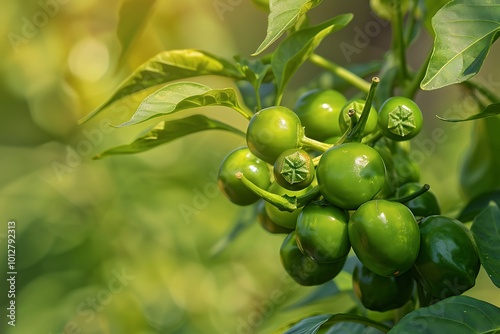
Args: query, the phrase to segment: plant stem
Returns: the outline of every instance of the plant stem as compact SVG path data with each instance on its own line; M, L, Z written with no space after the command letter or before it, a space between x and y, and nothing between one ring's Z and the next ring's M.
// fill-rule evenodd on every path
M242 115L243 116L248 120L249 120L253 117L253 113L239 106L233 106L232 108Z
M334 145L325 143L303 136L302 140L301 138L301 143L304 147L313 149L324 152L333 146Z
M243 173L237 172L235 175L237 179L238 179L250 190L258 196L276 207L281 210L291 212L297 209L297 205L296 198L285 197L270 192L259 187L245 177Z
M424 184L421 188L413 193L403 197L399 198L392 199L388 199L388 200L397 202L401 203L405 203L414 199L428 191L430 188L431 187L427 184Z
M261 98L260 91L259 87L256 87L254 86L255 93L257 106L257 110L261 110L262 109Z
M368 93L369 89L370 89L370 85L367 81L341 66L334 63L317 54L311 54L309 60L314 64L320 67L330 71L334 74L348 82L363 92Z
M482 85L475 82L469 81L465 81L464 84L470 88L471 88L477 91L482 95L487 98L490 102L495 103L500 102L500 98L497 96L487 88Z
M348 142L361 142L363 135L364 130L370 111L376 91L378 85L381 80L377 77L373 77L363 110L359 119L357 123L353 128L348 134L346 140Z
M424 62L419 69L415 74L408 86L406 86L402 95L408 98L413 99L417 91L420 87L421 82L425 76L430 59L432 54L432 50L429 50L429 51Z
M403 19L401 7L401 4L395 2L394 10L395 9L392 19L393 40L392 41L393 45L392 46L393 52L396 52L400 71L399 73L400 77L400 82L404 82L408 76L408 72L406 60L406 47L404 34Z
M409 45L411 41L411 38L413 34L416 24L419 7L418 4L419 0L413 0L409 2L409 7L410 5L408 12L411 14L409 14L407 23L405 27L404 35L405 39L405 45Z
M366 144L367 144L378 141L379 139L383 137L383 134L378 130L374 133L372 133L364 137L363 138L361 142L361 143Z

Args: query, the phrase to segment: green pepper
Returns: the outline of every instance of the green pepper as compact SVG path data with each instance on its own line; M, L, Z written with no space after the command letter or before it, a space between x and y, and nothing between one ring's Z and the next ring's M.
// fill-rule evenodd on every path
M279 225L273 222L268 215L265 209L265 203L267 203L263 200L260 200L257 204L257 215L258 221L262 227L264 229L268 232L274 234L288 234L294 230Z
M297 244L295 230L285 238L280 249L280 256L282 264L286 272L298 283L305 286L320 285L332 279L340 273L346 261L347 257L333 263L319 263L307 255L304 255L300 250Z
M354 269L352 279L354 292L365 308L375 311L382 312L402 307L409 301L412 296L414 285L414 281L409 271L397 277L385 277L375 274L360 262L358 261Z
M352 248L362 263L375 273L381 276L400 276L411 268L419 253L420 237L419 228L414 216L408 208L401 203L384 200L372 200L363 204L352 214L348 223L348 233Z
M297 219L296 231L297 233L297 243L302 252L310 256L320 263L339 261L347 256L351 248L348 236L348 214L343 210L324 202L311 202L304 207Z
M471 232L458 220L438 215L434 215L423 219L419 225L421 237L420 251L412 269L412 273L415 279L431 296L440 300L455 295L459 295L473 287L480 268L480 262L476 245Z
M429 190L423 194L414 199L404 203L403 204L409 208L415 216L425 217L433 215L440 215L440 208L435 195ZM409 195L419 190L423 186L418 183L414 182L410 182L405 184L398 188L396 194L398 199Z

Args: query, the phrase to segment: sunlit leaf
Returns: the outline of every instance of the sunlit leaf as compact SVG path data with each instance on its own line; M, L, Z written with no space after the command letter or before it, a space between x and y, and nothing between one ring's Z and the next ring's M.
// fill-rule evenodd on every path
M476 120L495 116L500 115L500 103L495 103L489 105L481 112L468 117L463 119L449 119L441 117L442 116L437 115L438 118L444 121L451 122L461 122L473 120Z
M149 17L149 15L157 0L128 0L123 2L119 15L119 20L117 28L117 36L122 48L121 51L120 62L127 53L134 40L142 31L143 26L145 25Z
M496 1L474 0L453 0L440 9L432 19L432 24L436 34L433 51L426 74L421 84L422 89L430 90L465 81L478 73L489 51L492 44L496 39L500 30L500 4Z
M271 64L275 76L278 84L278 90L277 95L280 96L289 80L299 67L303 64L319 45L324 38L331 33L339 30L347 25L353 18L353 14L344 14L338 16L319 25L294 32L281 43L273 54Z
M203 115L193 115L185 118L169 121L163 121L139 135L132 143L112 148L101 153L94 158L97 159L112 155L119 155L140 153L170 142L181 137L202 131L209 130L220 130L232 132L241 136L245 136L244 132L225 123L207 117Z
M268 19L268 23L267 34L264 40L253 55L256 55L262 52L266 49L273 43L285 32L290 28L294 26L298 19L308 12L312 8L320 4L322 0L270 0L270 13Z
M388 332L391 334L410 333L459 333L463 334L490 333L500 333L500 309L493 305L467 296L455 296L438 302L432 306L421 308L408 314Z
M153 118L170 114L183 110L205 106L221 106L230 107L237 110L241 110L236 94L235 90L231 88L221 89L212 89L204 85L193 82L177 82L163 87L144 99L130 120L118 126L123 127L137 124Z
M176 50L163 52L150 59L137 68L116 90L106 102L79 121L82 123L93 117L116 101L155 86L172 81L195 76L210 75L215 75L224 76L237 79L241 79L242 77L235 65L230 62L205 51L190 49Z
M303 319L297 323L284 333L286 334L316 334L323 324L329 320L332 314L322 314Z
M498 287L500 287L500 210L495 202L491 202L487 208L483 210L480 214L476 216L472 225L471 229L478 248L481 263L493 283Z

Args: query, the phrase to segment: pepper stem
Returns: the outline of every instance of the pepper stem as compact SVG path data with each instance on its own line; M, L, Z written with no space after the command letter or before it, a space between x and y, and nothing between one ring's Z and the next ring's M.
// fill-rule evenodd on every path
M301 207L305 205L319 196L319 187L315 187L305 194L301 196L289 196L285 194L283 196L272 193L259 187L245 177L243 173L238 172L234 175L238 179L251 191L264 200L268 202L278 208L279 210L284 211L292 212Z
M309 148L324 152L333 146L334 145L330 144L325 143L303 136L300 141L303 148Z
M358 122L353 128L347 136L346 141L351 142L361 142L363 136L365 125L366 125L373 102L377 87L380 81L379 77L373 77L369 92L362 112Z
M424 184L421 188L413 193L403 197L399 198L393 198L388 200L393 201L401 203L405 203L414 199L428 191L430 189L430 185L426 184Z

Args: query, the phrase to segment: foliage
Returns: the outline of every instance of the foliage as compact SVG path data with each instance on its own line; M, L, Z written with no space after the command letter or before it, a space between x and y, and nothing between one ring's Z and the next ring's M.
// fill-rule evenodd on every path
M476 121L484 129L478 130L463 164L462 185L472 197L498 190L497 173L500 164L495 154L498 141L491 125L498 121L500 99L488 89L469 80L479 72L499 32L498 5L487 0L455 0L439 6L415 1L370 1L372 8L382 19L389 20L392 28L392 45L382 62L380 77L373 78L371 84L353 72L314 52L327 36L346 27L353 18L353 14L342 14L312 27L307 20L309 11L321 5L321 1L290 0L284 1L270 0L267 36L250 59L239 56L231 61L204 51L194 50L165 51L140 66L117 90L107 102L83 119L88 120L119 99L127 98L141 90L162 84L160 88L143 100L130 120L119 126L125 127L192 108L207 106L223 106L232 108L253 122L265 104L260 92L266 83L274 87L274 105L279 106L298 70L308 61L338 77L367 95L359 110L344 110L340 117L346 117L350 124L341 137L328 144L302 136L302 131L293 130L294 140L289 140L291 133L265 128L269 141L262 140L264 133L252 129L252 136L246 135L250 151L259 157L284 135L290 150L302 147L320 151L319 156L315 161L318 171L323 171L331 146L344 150L341 159L348 159L348 142L362 142L361 146L376 146L381 137L385 135L389 153L381 165L394 164L397 171L400 162L388 162L398 155L411 155L410 150L401 149L399 142L407 141L415 136L394 135L383 127L401 124L418 134L422 126L422 113L412 100L420 87L425 90L439 89L453 84L464 83L483 110L471 116L460 118L437 117L446 122ZM425 299L426 287L419 287L418 303L410 302L398 310L405 317L385 323L361 315L365 308L360 306L347 313L313 315L288 326L286 333L319 333L321 329L337 330L345 323L357 323L356 328L346 324L346 330L362 332L371 327L383 332L417 331L423 329L429 332L454 332L465 328L472 333L498 330L499 310L492 305L464 296L453 297L474 286L477 269L472 275L470 286L455 293L446 292L446 298ZM485 205L491 196L467 205L461 215L474 220L472 229L482 264L497 287L500 281L497 245L499 241L498 228L498 208L495 204ZM209 129L220 129L242 134L229 125L198 115L176 121L163 121L159 129L148 130L130 145L108 150L99 156L137 153L188 134ZM292 212L280 214L280 228L293 229L301 207L318 198L324 201L336 198L339 187L324 184L325 173L318 173L319 190L298 194L273 193L254 184L240 172L235 175L249 189L267 202L266 209L273 205L280 209ZM306 257L300 241L292 232L284 241L293 243L296 260L282 256L282 261L291 277L302 285L320 285L338 275L338 270L329 272L322 258L308 248ZM435 39L428 59L422 61L419 69L413 72L408 67L406 54L415 37L431 18ZM360 212L359 206L377 196L383 199L395 200L393 186L382 177L379 186L362 195L359 185L353 189L351 183L345 187L350 197L365 196L358 203L346 205L330 202L344 210ZM241 102L234 88L214 89L199 83L177 80L202 75L218 75L236 80L245 101L250 101L248 94L257 102L250 107ZM386 104L385 119L374 133L364 131L370 110L394 95L397 90L404 95L391 104ZM355 245L361 240L363 245L371 245L374 232L367 236L349 234L355 252L366 267L372 268L377 261L385 262L374 249L368 251L371 257L362 257ZM418 253L418 230L414 238L416 246L411 248L412 260L403 266L380 271L378 275L397 276L410 269ZM339 180L346 180L344 174L354 179L373 174L359 166L355 164L337 170ZM217 249L218 254L244 229L249 220L243 218ZM374 207L383 222L402 215L400 203L389 215L376 203ZM405 203L429 189L428 185L398 200ZM259 56L274 44L278 44L269 56ZM273 116L277 119L287 108L276 108ZM300 163L288 161L287 174ZM482 314L488 312L490 323L482 323ZM168 124L168 133L163 140L159 140ZM349 232L357 221L349 219ZM345 169L356 171L359 175L351 176ZM311 265L321 269L321 273L311 271ZM244 82L253 87L252 91L244 89ZM400 185L406 182L396 173ZM431 298L438 298L439 286ZM345 258L330 265L344 264ZM449 256L450 267L456 259ZM284 117L280 124L291 123ZM397 101L409 101L399 107ZM461 311L468 312L466 318L460 315ZM404 215L414 215L406 209ZM383 245L389 240L377 240ZM377 157L378 151L372 150Z
M500 29L499 4L485 0L372 0L362 5L318 0L172 1L165 7L157 1L126 0L121 3L70 4L51 1L28 4L6 3L1 17L11 31L5 31L4 47L13 52L2 52L0 93L6 112L0 130L0 151L4 156L0 186L1 219L18 221L19 269L17 285L18 327L6 327L6 334L36 332L149 333L257 332L262 333L491 333L500 331L498 300L500 281L499 235L500 169L500 96L495 82L485 82L481 71L491 62ZM324 152L351 142L373 147L387 169L383 181L362 202L391 201L404 211L431 189L436 196L434 211L458 220L462 230L469 229L481 263L481 273L466 295L438 298L419 284L405 305L388 311L368 309L356 292L352 273L360 258L354 250L337 262L327 262L317 250L332 251L339 238L329 234L314 235L315 213L308 222L306 251L299 238L293 241L294 257L286 269L279 265L279 245L294 228L306 204L323 210L328 205L323 187L327 169ZM343 133L320 141L297 126L291 152L308 152L313 169L287 155L274 173L287 172L295 180L319 170L324 172L299 192L259 188L242 173L231 175L235 182L262 199L241 209L221 196L220 163L228 152L248 141L247 123L267 107L292 108L297 95L333 89L350 101L365 101L357 110L340 112ZM367 131L369 109L380 110L384 102L395 97L420 104L424 124L414 124L415 114L402 107ZM352 182L374 174L355 160L348 168L335 168L342 181L350 170L356 170L344 190L359 195L364 187ZM416 139L385 136L381 127L391 123L418 128ZM314 287L299 286L320 281L303 279L318 267L324 268L327 281ZM268 127L258 134L265 146L281 141L278 132ZM336 209L347 217L358 211L360 203ZM265 35L252 20L258 16L269 19ZM346 45L356 56L355 64L341 56ZM400 230L391 237L380 237L382 247L390 247ZM405 195L396 191L408 183L417 187ZM356 236L355 244L374 241L374 236ZM253 44L245 36L261 33L262 42ZM372 215L382 221L389 216L386 210ZM247 54L235 51L237 45L251 48ZM367 14L365 25L359 23L358 12ZM451 161L464 152L458 169ZM389 48L381 50L386 36L391 38ZM9 304L4 294L0 300L3 310ZM467 100L448 98L456 92ZM41 27L39 20L46 16L49 22ZM417 223L427 214L414 214ZM447 281L446 290L458 291ZM415 276L415 264L406 273ZM123 286L112 285L119 276ZM104 99L101 92L115 90ZM351 6L356 14L342 12ZM232 42L228 36L244 35Z

